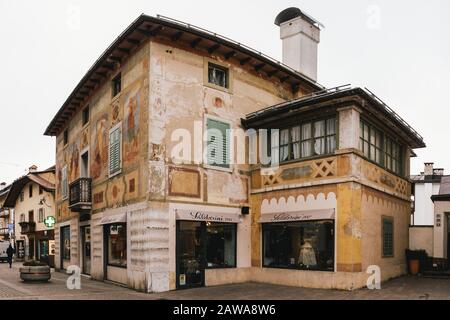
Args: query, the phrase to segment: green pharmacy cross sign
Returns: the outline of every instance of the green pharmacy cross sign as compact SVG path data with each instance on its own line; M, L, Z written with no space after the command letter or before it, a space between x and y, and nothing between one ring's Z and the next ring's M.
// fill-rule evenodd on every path
M55 217L51 216L49 216L44 220L44 225L45 223L46 227L51 228L55 225L56 221Z

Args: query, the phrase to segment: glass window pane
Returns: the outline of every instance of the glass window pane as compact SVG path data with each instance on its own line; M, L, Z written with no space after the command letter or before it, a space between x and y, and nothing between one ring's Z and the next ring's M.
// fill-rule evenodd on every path
M108 264L114 266L123 267L127 267L127 249L126 224L113 224L105 226L107 231L108 251Z
M336 147L336 137L334 136L330 136L326 138L327 140L326 152L329 153L333 153L335 151Z
M325 138L317 138L319 139L315 139L314 144L314 150L316 155L320 155L325 154Z
M311 145L312 147L312 141L310 140L308 140L301 143L301 156L302 158L306 157L310 157L312 154L312 150Z
M295 127L291 129L291 140L292 142L296 142L300 140L300 127Z
M364 125L364 139L368 141L369 139L369 128L365 123Z
M61 228L62 238L62 256L63 260L70 260L70 227L63 227L65 228ZM24 214L23 217L24 218L25 218Z
M374 145L376 144L376 131L373 129L371 129L370 132L370 143Z
M275 223L263 224L263 238L264 242L263 253L263 267L315 270L333 271L334 267L334 223L330 220L321 220L323 221L305 222Z
M285 145L289 143L289 129L284 129L280 131L280 145Z
M280 147L280 159L278 159L282 162L283 161L287 161L289 157L288 156L288 146L282 146L284 147Z
M207 222L206 225L206 264L207 268L221 268L236 267L236 225L232 224L223 224Z
M299 159L300 157L300 143L297 142L292 145L293 157L295 159Z
M364 156L369 157L369 143L365 141L364 142Z
M327 135L332 135L336 133L336 119L334 118L332 118L327 120Z
M314 137L321 137L325 135L325 122L323 119L322 121L318 121L314 123Z
M304 140L310 139L311 137L311 123L307 123L307 124L302 125L302 130L301 135L302 135L301 139Z
M374 161L375 161L375 147L374 145L370 145L370 159Z

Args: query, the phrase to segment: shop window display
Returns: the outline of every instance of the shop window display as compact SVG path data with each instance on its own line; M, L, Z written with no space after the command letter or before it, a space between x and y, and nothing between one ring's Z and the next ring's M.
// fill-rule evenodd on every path
M108 265L113 266L127 268L127 257L126 224L112 224L106 226L107 235L108 253Z
M294 222L263 224L264 256L263 267L307 270L334 271L334 220L324 220L322 221Z

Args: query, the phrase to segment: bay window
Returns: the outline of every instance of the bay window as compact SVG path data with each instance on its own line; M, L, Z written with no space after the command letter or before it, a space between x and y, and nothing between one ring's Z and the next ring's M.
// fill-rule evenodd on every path
M283 162L316 156L330 154L336 150L336 118L332 118L304 123L293 127L280 129L279 148L279 156L280 162Z

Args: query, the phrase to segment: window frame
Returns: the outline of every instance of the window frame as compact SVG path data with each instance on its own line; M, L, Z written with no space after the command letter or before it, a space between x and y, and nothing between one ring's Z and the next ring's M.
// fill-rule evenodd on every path
M234 78L232 65L225 63L206 57L204 57L203 70L203 85L210 88L225 92L232 94L233 92L233 88L234 84L233 80ZM209 66L210 64L214 65L221 69L227 70L227 87L220 86L209 82Z
M403 179L407 178L405 175L405 166L404 162L406 154L405 155L406 150L405 145L395 139L388 133L382 130L380 130L378 126L369 121L364 118L360 118L360 128L359 143L358 150L361 152L361 156L368 161L383 168L386 171ZM381 153L381 159L380 163L373 160L369 157L365 155L362 147L362 140L367 141L361 138L361 130L363 130L363 125L367 125L369 128L369 140L370 138L370 128L374 128L374 131L378 131L381 135L381 146L382 144ZM392 149L387 153L388 144L391 143L397 147L398 147L398 154L396 159L398 167L396 171L392 169ZM388 156L391 158L391 162L390 167L388 167L387 160ZM370 148L370 140L369 142L369 150Z
M82 111L82 126L83 128L87 126L90 122L90 105L87 105ZM85 118L86 116L86 112L87 114L87 118Z
M44 208L39 208L38 211L38 223L44 223L45 217L45 215Z
M61 226L60 229L60 256L61 262L66 261L70 261L71 257L71 230L69 225L65 225L67 226ZM68 240L69 245L68 250L68 254L69 258L67 259L66 260L64 241L66 240L65 233L66 230L68 230ZM63 267L61 264L61 268Z
M108 178L112 178L122 173L123 165L123 143L122 130L123 130L122 126L122 122L120 122L115 125L109 130L108 141ZM115 132L117 130L119 130L120 134L119 135L119 168L116 172L111 172L111 146L112 148L111 139L111 134Z
M205 244L204 243L205 251L205 270L224 269L236 269L237 267L237 257L238 235L237 224L235 223L212 222L210 222L210 223L214 226L220 227L227 226L233 229L235 238L233 251L234 257L234 265L230 266L223 266L209 267L207 262L207 248L208 242L206 238L205 240L204 238ZM201 224L204 229L205 238L208 233L207 231L208 225L207 226L208 221Z
M114 98L118 96L122 91L122 74L123 73L119 72L112 78L111 83L111 92L112 98ZM116 93L116 84L119 83L119 89Z
M34 187L33 189L33 184L29 184L28 188L29 198L32 198L33 196L33 191Z
M208 151L208 120L210 120L223 123L228 125L229 129L227 129L232 131L232 121L231 121L214 116L209 115L205 115L204 122L204 139L203 144L204 150L203 167L206 168L215 170L228 172L232 172L233 169L231 156L231 143L234 143L234 138L232 142L231 140L232 136L230 131L229 131L227 136L228 140L228 146L227 150L228 154L227 160L230 162L227 167L225 166L210 164L208 162L208 156L209 158Z
M106 266L111 267L119 268L123 269L127 269L128 265L128 260L129 254L128 249L128 226L126 222L121 222L123 223L118 223L108 224L104 225L105 247L105 262ZM110 263L109 255L110 245L109 238L111 234L111 226L113 226L114 225L120 225L125 226L125 243L126 249L125 247L126 257L126 263L125 265L121 265Z
M381 219L381 254L382 258L394 258L395 256L395 238L394 217L388 216L382 216ZM392 243L391 247L392 251L390 254L386 254L385 251L385 222L387 222L391 223L392 228L391 238L392 236Z
M278 151L279 155L278 159L280 164L285 164L317 158L333 155L339 147L338 144L339 143L338 130L339 125L337 115L329 116L315 119L311 119L299 122L294 125L287 126L279 128L279 132ZM317 155L314 149L315 141L319 139L325 139L325 153ZM314 136L315 130L315 123L319 122L324 120L325 124L325 135L317 137ZM334 151L328 150L327 141L326 143L328 137L335 137L335 146ZM288 160L282 160L280 151L281 147L288 145ZM309 150L309 156L302 157L302 153L303 149L302 145L305 141L310 143ZM281 144L281 131L288 130L289 137L288 138L288 144ZM302 128L307 125L310 125L310 133L309 138L303 139ZM299 127L299 140L295 142L292 141L292 129ZM329 120L334 120L335 127L334 128L335 132L333 134L329 134L328 123ZM299 157L295 158L293 154L293 146L296 142L299 144ZM275 149L271 148L271 152Z
M336 248L337 242L336 226L337 228L336 220L332 219L324 219L320 220L316 220L296 221L290 221L271 223L261 223L261 245L262 243L261 252L261 267L269 269L292 270L300 271L327 272L334 273L338 269L336 268L337 258L337 252ZM267 226L276 225L288 224L303 223L301 222L307 223L328 222L332 222L333 238L333 247L332 245L333 253L333 266L332 270L309 269L294 268L274 266L269 266L265 264L265 241L266 243L265 237L265 233Z
M69 141L69 130L67 127L63 132L63 145L64 147L68 145Z

